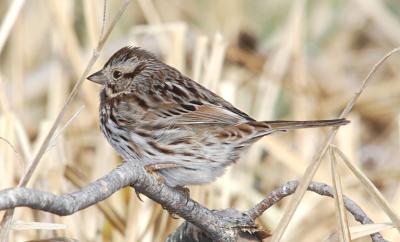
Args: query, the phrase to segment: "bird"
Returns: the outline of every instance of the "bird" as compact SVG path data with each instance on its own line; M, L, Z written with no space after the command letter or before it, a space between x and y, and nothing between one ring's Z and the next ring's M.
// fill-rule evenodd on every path
M185 187L189 185L198 185L210 183L223 174L226 167L236 162L244 151L261 138L274 133L296 129L346 125L349 121L343 118L337 119L302 121L257 121L233 105L205 87L186 76L173 67L162 62L153 54L141 48L132 46L126 46L114 53L105 64L103 68L87 77L87 79L102 86L100 94L100 129L111 145L126 162L139 162L148 172L155 173L162 178L165 184L171 187Z

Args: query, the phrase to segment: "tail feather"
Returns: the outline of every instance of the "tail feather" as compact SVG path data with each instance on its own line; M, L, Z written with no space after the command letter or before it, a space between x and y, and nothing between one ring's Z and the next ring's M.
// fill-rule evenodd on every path
M273 121L249 122L249 124L257 129L258 133L253 138L257 138L279 131L285 131L295 129L312 128L330 126L339 126L347 124L351 122L343 118L341 119L320 120L304 121Z
M345 125L349 123L349 121L345 119L332 119L328 120L323 120L301 121L263 121L262 123L268 126L273 129L286 130L294 129L311 128L329 126L338 126Z

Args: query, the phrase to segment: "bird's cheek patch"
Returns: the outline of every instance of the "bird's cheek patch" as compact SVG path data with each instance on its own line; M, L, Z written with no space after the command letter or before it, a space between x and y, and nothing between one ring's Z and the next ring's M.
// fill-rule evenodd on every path
M143 63L139 63L133 71L128 73L125 73L123 76L124 79L133 79L142 72L145 68L145 64Z

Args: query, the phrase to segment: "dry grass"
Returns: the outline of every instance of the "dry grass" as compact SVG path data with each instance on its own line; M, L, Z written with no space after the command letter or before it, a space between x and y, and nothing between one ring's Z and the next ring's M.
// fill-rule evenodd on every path
M396 1L282 1L278 0L264 1L196 1L192 0L152 1L132 1L122 19L118 22L96 65L98 69L112 53L122 46L132 44L152 51L165 61L208 87L258 119L312 119L337 117L374 64L389 51L400 43L400 4ZM33 1L0 1L0 36L0 173L0 189L16 186L49 130L76 81L81 74L102 31L103 1L65 1L37 0ZM283 237L283 241L322 241L337 238L348 239L347 233L338 233L339 224L349 224L352 237L383 229L384 237L391 241L400 241L400 233L392 228L391 219L396 223L400 207L400 177L399 158L400 132L399 109L400 97L399 68L400 58L395 55L380 67L350 114L351 125L341 128L334 141L341 152L335 153L336 161L331 164L328 156L323 159L314 179L332 184L332 175L337 186L337 199L343 193L356 201L377 224L369 227L358 227L352 218L342 213L340 200L322 198L312 194L305 194ZM60 217L24 208L16 209L9 241L24 241L33 239L64 236L85 241L161 241L182 221L173 219L160 206L145 198L141 203L130 189L125 189L96 206L67 217ZM210 185L190 188L192 197L208 207L217 209L231 207L246 210L260 200L264 194L285 181L300 178L326 135L325 129L299 131L266 137L253 146L222 178ZM69 106L55 137L46 151L28 186L60 194L72 191L106 173L121 162L102 136L98 127L98 87L85 81L77 98ZM258 222L274 230L283 214L289 199L267 211ZM123 1L108 1L107 24ZM368 236L356 241L369 241Z

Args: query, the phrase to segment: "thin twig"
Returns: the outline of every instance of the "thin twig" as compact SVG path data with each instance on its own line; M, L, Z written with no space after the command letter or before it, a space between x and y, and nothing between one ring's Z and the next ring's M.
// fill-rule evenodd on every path
M276 242L280 241L287 227L307 189L307 188L315 174L321 163L322 159L326 153L329 146L332 142L340 126L336 126L331 128L323 144L319 150L311 163L307 168L303 176L300 181L299 187L296 191L284 212L283 216L278 225L271 238L271 242ZM342 112L339 118L344 118L348 116L354 105L357 100L366 87L368 83L374 74L383 63L391 56L395 53L400 52L400 47L394 49L388 53L380 60L376 63L363 81L362 84L358 90L350 100Z
M269 208L280 201L282 199L294 193L298 187L299 182L295 181L289 181L268 194L263 200L248 211L246 213L251 219L255 219L265 212ZM365 213L359 206L350 199L344 196L344 204L347 210L353 215L355 219L362 224L372 224L373 222ZM320 195L325 196L333 197L334 192L332 188L326 184L315 182L311 182L307 188L307 190L314 192ZM370 234L373 241L387 241L378 233L374 234Z

